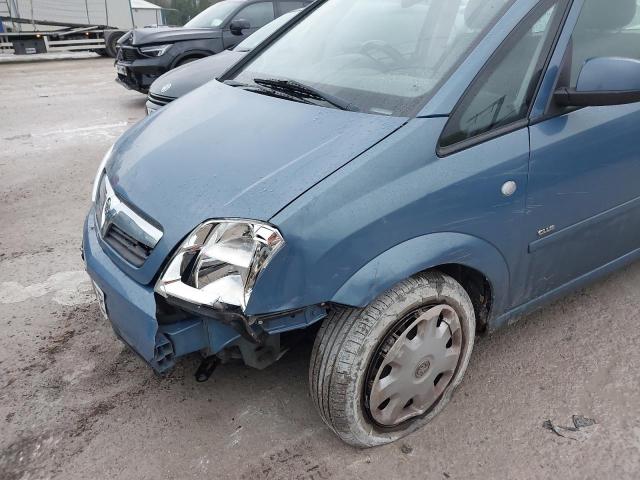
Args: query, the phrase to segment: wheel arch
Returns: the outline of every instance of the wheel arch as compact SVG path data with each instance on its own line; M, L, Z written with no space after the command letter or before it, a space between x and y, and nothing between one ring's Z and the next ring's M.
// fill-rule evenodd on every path
M362 308L367 305L382 293L401 281L422 272L433 270L438 270L452 277L460 283L470 296L475 308L479 329L485 329L493 318L499 315L506 309L509 286L509 269L503 256L496 247L477 237L465 234L451 232L430 234L412 239L395 246L384 252L361 268L342 285L332 298L333 303Z
M181 62L190 59L201 59L216 54L217 52L210 51L197 49L195 50L188 50L182 53L175 58L172 64L172 68L179 66Z
M480 271L462 264L445 264L436 266L428 270L437 270L451 277L459 283L468 294L473 305L476 317L476 331L483 334L488 328L489 317L492 311L494 293L491 281Z

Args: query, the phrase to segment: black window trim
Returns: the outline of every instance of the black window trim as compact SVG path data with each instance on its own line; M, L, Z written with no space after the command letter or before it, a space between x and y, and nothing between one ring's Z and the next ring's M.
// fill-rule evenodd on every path
M536 99L553 55L564 28L574 0L540 0L511 31L486 62L460 98L449 116L449 120L443 129L439 138L436 153L440 159L514 132L529 126L530 122L529 118L535 101L532 101L524 118L515 121L509 124L501 126L449 146L441 146L442 138L448 124L455 112L459 109L478 82L492 65L495 59L499 56L513 44L513 37L523 24L530 20L530 17L536 13L538 8L546 3L550 4L557 3L560 7L565 6L562 14L554 19L556 31L552 40L547 47L546 56L541 55L540 59L545 61L540 62L541 70L532 98Z
M561 107L554 102L554 92L555 92L567 71L571 67L570 58L573 34L573 31L571 38L567 45L561 61L548 99L543 114L532 120L530 118L529 125L530 127L555 118L564 116L584 108L585 107Z
M569 80L565 85L563 80L567 80L570 75L573 60L571 56L573 52L573 39L576 28L580 21L580 15L588 0L583 0L579 13L564 51L559 65L558 72L554 80L552 89L546 104L543 114L531 121L529 126L533 126L543 122L567 115L580 110L586 107L564 107L557 105L554 101L554 97L553 93L560 87L564 86L569 87Z

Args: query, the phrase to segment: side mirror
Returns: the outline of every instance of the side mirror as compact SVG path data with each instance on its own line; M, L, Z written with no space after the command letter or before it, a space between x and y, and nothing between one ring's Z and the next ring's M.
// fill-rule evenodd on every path
M242 35L243 30L250 29L251 27L250 23L248 20L242 19L236 19L230 22L230 30L232 34L237 35Z
M640 102L640 61L629 58L607 57L589 59L583 66L578 79L576 88L561 88L555 91L554 96L555 102L562 106L578 107L619 105Z

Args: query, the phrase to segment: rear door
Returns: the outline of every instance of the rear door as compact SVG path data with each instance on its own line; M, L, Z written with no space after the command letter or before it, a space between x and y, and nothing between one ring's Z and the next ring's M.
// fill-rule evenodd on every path
M270 1L262 1L249 4L241 9L234 15L226 26L223 31L223 40L225 49L230 49L234 47L260 28L274 20L276 16L274 2ZM243 30L241 34L231 33L230 24L235 20L245 20L249 22L250 28Z
M531 152L528 199L530 270L527 283L527 297L534 298L563 285L640 248L640 104L563 110L552 103L551 94L558 87L575 87L579 73L586 60L597 57L628 57L640 59L640 9L634 0L586 0L573 2L573 22L568 21L564 41L559 43L546 80L557 77L540 100L546 105L530 128Z

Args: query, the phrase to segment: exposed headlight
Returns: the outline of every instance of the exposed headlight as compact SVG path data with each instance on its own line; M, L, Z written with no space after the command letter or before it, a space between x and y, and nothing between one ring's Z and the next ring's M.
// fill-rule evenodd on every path
M155 287L156 292L166 298L173 297L193 304L218 308L229 306L235 306L245 310L257 278L284 243L282 236L275 227L260 222L237 220L213 220L205 223L192 232L176 253L161 276Z
M91 197L92 203L95 203L98 195L98 190L100 183L101 178L106 166L106 164L110 158L113 151L113 145L107 152L104 157L97 171L94 181L92 191L92 195Z
M165 54L172 46L172 44L167 44L165 45L161 45L146 47L141 47L140 50L144 55L151 57L159 57Z

